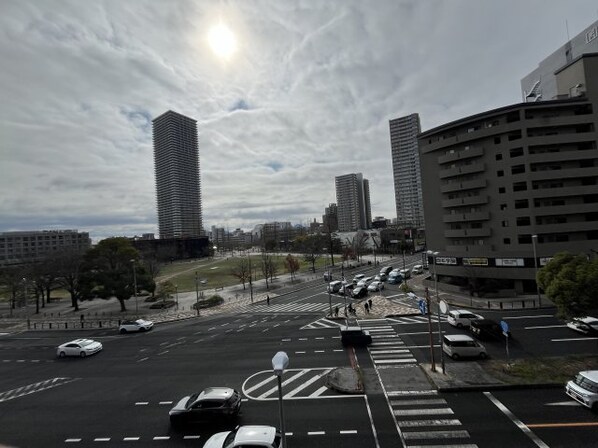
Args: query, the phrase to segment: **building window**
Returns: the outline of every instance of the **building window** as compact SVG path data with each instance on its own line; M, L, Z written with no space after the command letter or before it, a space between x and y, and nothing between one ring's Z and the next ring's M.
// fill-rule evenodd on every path
M521 244L531 244L532 242L531 235L519 235L518 238L518 243Z
M518 209L529 208L529 204L527 199L524 199L520 200L516 200L515 203L515 209Z
M506 193L506 188L504 187L499 187L499 194L503 194Z
M512 242L511 241L510 238L504 238L503 240L503 244L508 245Z
M506 210L507 208L507 204L501 204L500 206L500 210Z
M498 161L502 160L503 156L502 158L502 153L498 153L495 155L495 159Z
M499 136L495 137L494 138L494 144L500 144L501 142L501 137Z
M513 158L523 156L524 153L523 148L519 147L520 148L514 148L510 150L510 157Z
M508 227L508 220L503 220L501 223L502 227Z
M504 171L502 170L498 170L497 172L497 176L499 177L503 177L504 175Z
M515 175L516 174L520 174L525 173L525 165L516 165L512 167L511 168L511 173Z
M527 183L525 182L518 182L513 184L513 190L514 192L521 191L526 191L527 189Z
M516 225L519 226L528 226L531 224L531 220L530 217L518 217L516 220Z

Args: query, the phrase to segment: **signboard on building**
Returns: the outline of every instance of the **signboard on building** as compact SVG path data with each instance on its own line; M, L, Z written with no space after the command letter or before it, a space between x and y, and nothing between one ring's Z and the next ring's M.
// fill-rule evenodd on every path
M540 266L544 266L554 258L552 257L540 257L539 260L539 264Z
M457 265L457 259L454 257L436 257L435 259L435 263L437 264L448 265Z
M586 33L586 43L588 43L592 41L598 37L598 26L596 26L592 28Z
M462 259L463 265L468 266L488 266L488 258L480 257L476 257L478 258L464 258Z
M496 266L505 267L523 267L524 265L524 259L522 258L498 258L495 260Z

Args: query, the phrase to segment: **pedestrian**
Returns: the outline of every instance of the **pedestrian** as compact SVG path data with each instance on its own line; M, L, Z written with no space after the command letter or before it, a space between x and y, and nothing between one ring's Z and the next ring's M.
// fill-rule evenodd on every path
M346 319L347 317L347 308L345 305L344 310L344 315Z
M365 302L364 305L364 307L366 314L369 314L369 309L368 302Z
M269 307L270 303L270 299L268 294L267 296L267 304Z
M369 308L371 311L372 309L372 299L370 299L368 300Z
M335 317L338 317L339 311L339 309L338 304L335 308L334 313L335 313Z

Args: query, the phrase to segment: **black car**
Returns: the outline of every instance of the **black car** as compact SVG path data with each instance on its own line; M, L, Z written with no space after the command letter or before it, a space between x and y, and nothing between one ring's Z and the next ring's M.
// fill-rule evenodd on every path
M480 339L505 339L502 328L499 323L493 320L489 319L475 319L470 322L470 329L474 336ZM512 338L510 330L508 333L509 338Z
M366 297L368 292L367 290L367 286L364 286L360 287L355 287L352 292L351 294L352 298L357 299Z
M341 341L343 346L366 346L372 343L372 338L369 332L365 330L358 326L341 328L340 332L341 334Z
M209 387L199 393L184 397L170 410L169 414L171 423L175 425L188 421L195 420L205 420L216 417L232 418L237 416L240 410L241 404L241 396L239 392L231 388L225 387Z

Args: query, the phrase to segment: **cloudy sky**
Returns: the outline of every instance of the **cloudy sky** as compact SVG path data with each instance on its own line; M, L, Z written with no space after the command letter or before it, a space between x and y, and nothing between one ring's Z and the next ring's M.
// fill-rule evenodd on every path
M302 223L320 218L326 205L335 201L334 176L359 171L370 180L372 215L395 218L388 120L416 112L420 114L423 131L467 115L521 101L520 79L567 40L567 25L572 38L598 18L598 5L595 0L493 0L409 1L315 0L159 1L1 0L0 11L0 231L74 228L89 232L95 241L108 236L157 232L151 120L170 108L198 120L204 226L251 229L255 224L275 220ZM213 51L207 36L218 23L227 26L236 39L237 51L225 58Z

